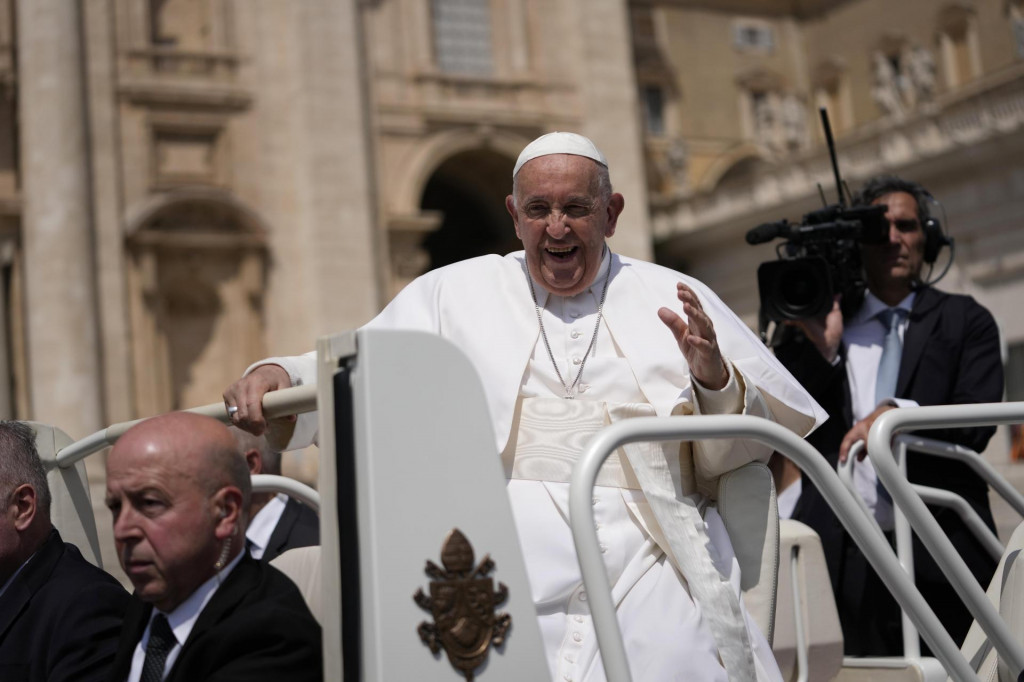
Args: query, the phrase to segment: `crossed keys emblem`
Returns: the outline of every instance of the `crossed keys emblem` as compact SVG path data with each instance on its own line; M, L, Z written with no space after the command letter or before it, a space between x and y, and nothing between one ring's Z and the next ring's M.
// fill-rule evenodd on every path
M501 646L511 625L511 616L506 613L495 613L495 608L507 599L509 589L501 582L494 590L494 579L488 575L496 566L487 554L478 565L474 566L474 551L467 538L457 529L451 529L442 545L441 556L442 568L427 559L425 572L431 579L429 597L419 588L413 598L418 605L433 614L434 622L423 621L416 629L422 641L436 655L443 647L451 664L465 676L467 682L472 682L475 670L486 660L490 645Z

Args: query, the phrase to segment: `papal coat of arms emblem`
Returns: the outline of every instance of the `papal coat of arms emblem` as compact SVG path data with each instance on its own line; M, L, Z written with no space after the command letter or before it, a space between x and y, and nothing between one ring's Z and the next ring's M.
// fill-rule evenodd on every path
M442 568L428 560L424 571L431 579L429 597L419 588L414 596L415 603L432 613L435 622L422 622L417 630L423 643L435 654L444 649L451 664L464 675L467 681L472 682L475 670L486 660L490 645L501 646L512 621L509 614L495 612L495 608L507 599L509 589L501 582L494 590L494 580L488 575L496 566L487 554L479 564L474 566L474 551L467 538L457 529L452 529L442 544L441 555Z

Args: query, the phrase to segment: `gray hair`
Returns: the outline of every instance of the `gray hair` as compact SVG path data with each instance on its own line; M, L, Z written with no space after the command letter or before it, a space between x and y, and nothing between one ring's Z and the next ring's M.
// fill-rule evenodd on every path
M927 190L919 183L901 178L897 176L884 174L871 177L867 180L859 193L854 197L853 204L857 206L865 206L885 195L900 192L907 193L913 197L916 205L918 219L922 224L930 217L929 202L931 196Z
M26 483L32 485L36 493L38 511L47 520L50 514L51 496L44 467L37 450L35 431L26 422L12 421L0 421L0 497L7 505L15 488Z

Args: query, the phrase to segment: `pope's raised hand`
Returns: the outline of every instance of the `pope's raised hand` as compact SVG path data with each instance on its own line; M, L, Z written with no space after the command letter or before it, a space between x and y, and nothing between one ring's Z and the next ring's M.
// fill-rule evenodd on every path
M657 313L662 322L671 330L688 365L692 376L704 387L713 390L718 390L724 387L728 380L728 373L718 345L713 323L704 311L696 294L692 289L680 282L677 286L677 295L686 316L686 321L674 311L666 307L660 308Z

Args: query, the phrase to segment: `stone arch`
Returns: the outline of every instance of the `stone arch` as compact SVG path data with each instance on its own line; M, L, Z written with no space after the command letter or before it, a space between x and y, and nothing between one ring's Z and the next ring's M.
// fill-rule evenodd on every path
M770 167L770 163L766 160L757 146L753 144L743 144L724 153L714 160L705 171L699 182L698 191L710 193L724 183L729 185L729 181L748 171L754 172L762 168Z
M125 215L126 234L130 241L141 229L160 229L160 218L184 210L208 213L204 221L207 226L206 230L223 233L236 233L258 241L261 246L265 245L268 225L256 211L227 192L206 187L184 187L148 197L130 208ZM230 219L230 227L221 220L221 226L217 227L218 219Z
M221 390L253 361L265 355L263 301L269 261L266 248L267 227L256 213L227 193L199 189L185 189L150 198L128 215L126 239L133 346L132 350L136 413L145 416L217 401Z
M513 134L481 129L439 132L414 153L399 181L387 219L391 272L391 289L392 296L412 279L428 270L471 257L488 253L506 253L518 247L510 219L505 211L504 199L511 190L511 174L516 157L529 140Z
M515 161L521 150L533 139L507 132L483 129L456 129L438 133L428 138L413 154L405 166L406 170L398 179L392 211L399 215L414 214L419 211L420 201L428 180L441 165L459 153L476 150L491 150ZM511 188L511 177L509 177L509 191Z

